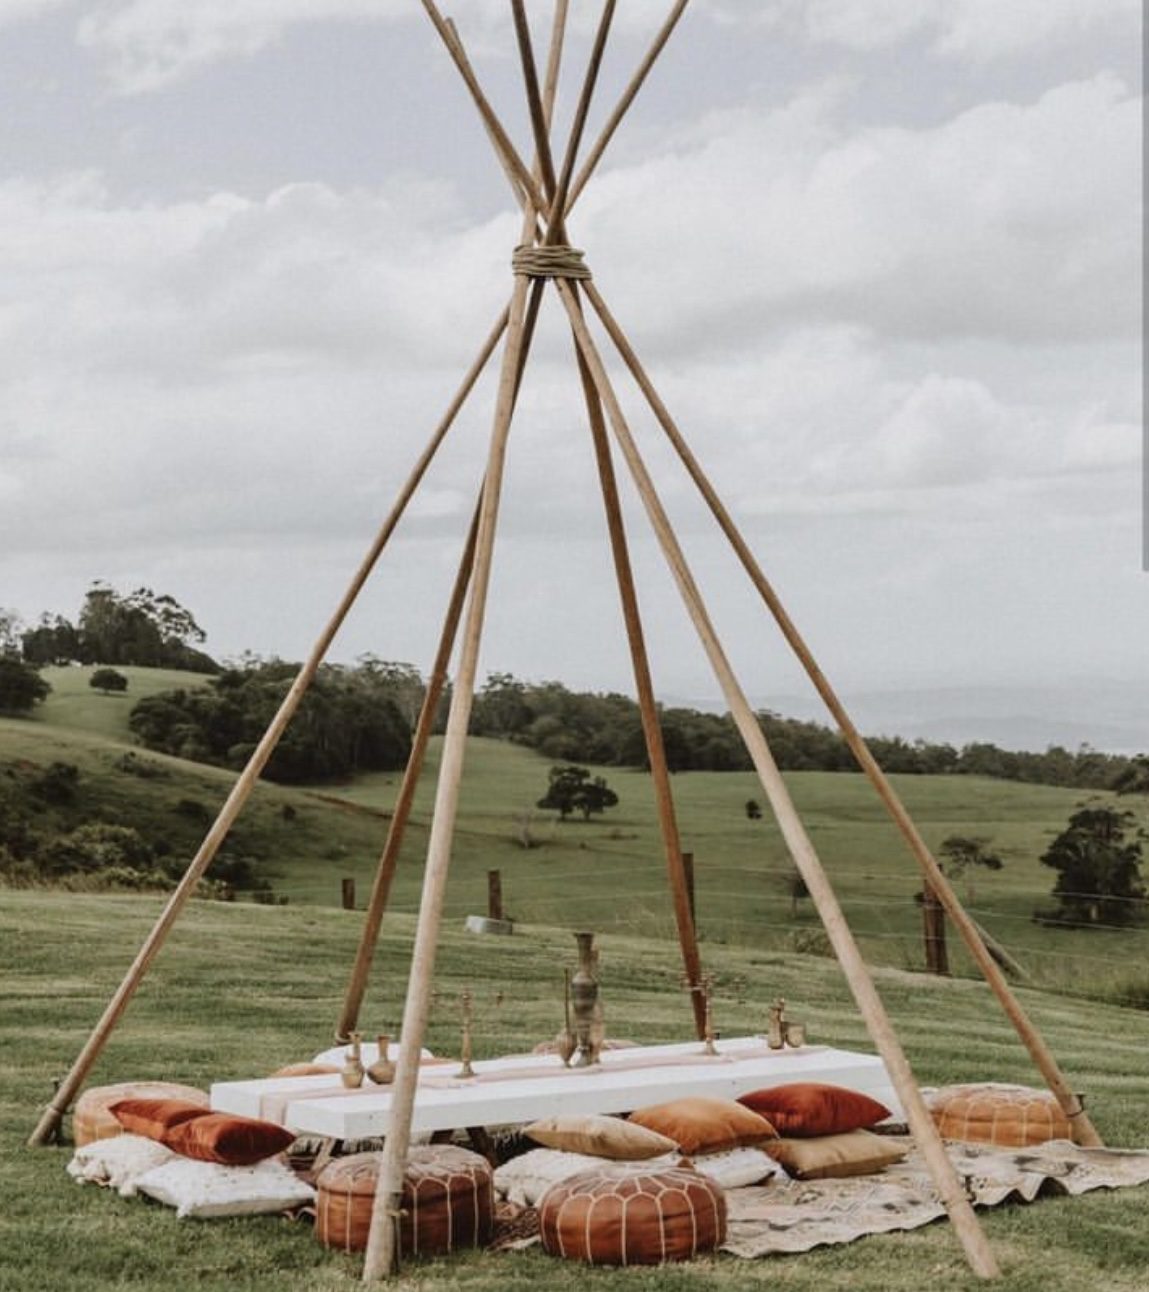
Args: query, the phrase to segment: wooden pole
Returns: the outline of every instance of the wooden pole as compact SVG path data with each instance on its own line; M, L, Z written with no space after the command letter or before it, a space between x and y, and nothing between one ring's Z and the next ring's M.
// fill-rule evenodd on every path
M592 283L584 284L587 296L662 427L736 553L743 566L837 724L846 743L905 840L924 877L944 907L1041 1074L1069 1120L1076 1142L1085 1146L1099 1146L1103 1143L1077 1094L1072 1089L1036 1026L1031 1022L953 888L930 851L910 815L842 704L685 440L648 377L628 339Z
M488 918L493 921L500 921L504 920L502 898L501 871L497 869L487 871L488 885Z
M356 886L354 877L344 877L341 882L341 901L342 909L352 911L355 909L355 892Z
M694 857L693 852L684 852L681 857L681 863L685 879L692 923L696 922L696 896L694 870Z
M702 970L694 918L693 897L679 833L662 736L615 475L600 400L580 350L575 346L593 440L617 581L633 668L646 748L652 776L669 883L686 979L693 990L689 993L699 1040L706 1034L705 1003L700 989Z
M673 31L689 0L677 0L670 13L601 131L578 174L570 188L569 196L565 203L564 214L568 216L600 161L602 155L643 84L647 76Z
M983 1277L998 1277L998 1266L923 1100L907 1060L820 861L791 800L754 713L730 667L678 542L641 458L569 284L555 281L619 444L686 607L721 686L792 857L808 887L869 1032L885 1064L908 1121L973 1271Z
M477 505L456 576L437 651L428 680L416 727L411 750L368 901L363 928L336 1031L336 1042L345 1042L356 1029L382 922L437 712L447 680L449 663L455 642L473 566L479 511Z
M461 647L460 660L443 743L414 948L403 1015L399 1057L393 1086L387 1137L380 1168L365 1256L363 1282L371 1282L394 1273L398 1264L398 1212L409 1145L420 1053L430 1008L433 974L470 716L473 703L478 657L487 597L509 429L529 342L525 326L530 280L520 274L514 282L480 510L473 575ZM522 240L532 235L538 212L528 204L524 214ZM565 29L556 16L552 38L552 65L557 66L556 46L561 46ZM451 51L463 49L458 37L436 26ZM506 139L496 119L490 133L494 140ZM531 177L533 188L526 188L533 202L538 190ZM467 67L466 57L454 59L462 71ZM432 0L423 0L435 22Z
M334 612L230 792L214 822L78 1056L43 1113L29 1140L29 1146L43 1145L49 1139L91 1069L179 915L236 820L325 657L331 643L346 618L446 434L507 327L508 315L505 310L499 317L446 412L400 492L398 498Z

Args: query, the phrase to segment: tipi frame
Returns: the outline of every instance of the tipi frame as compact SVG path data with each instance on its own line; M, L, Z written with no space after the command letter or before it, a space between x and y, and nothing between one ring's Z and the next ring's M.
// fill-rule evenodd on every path
M999 1268L917 1088L911 1069L814 847L788 793L758 721L727 659L702 597L634 438L583 311L585 298L881 800L938 900L949 915L1065 1114L1079 1144L1099 1145L1101 1140L1044 1041L1026 1014L906 810L865 743L689 447L566 233L566 219L688 4L677 0L578 172L574 170L616 3L605 0L561 163L556 171L550 133L570 0L555 0L548 61L540 84L524 0L510 0L527 99L536 161L528 170L479 85L456 29L430 0L420 0L469 90L524 216L510 304L499 316L340 601L182 878L30 1138L37 1145L52 1137L183 908L225 839L461 408L502 340L503 348L486 470L416 726L412 749L379 863L337 1031L343 1037L355 1027L414 794L460 627L463 632L441 757L386 1140L364 1268L364 1281L373 1281L397 1269L397 1218L416 1090L419 1056L430 1009L433 976L491 569L509 430L546 282L552 280L569 322L593 445L654 788L686 979L693 988L701 984L700 959L608 431L624 461L793 859L817 910L973 1271L994 1278ZM694 990L695 1025L701 1034L703 994Z

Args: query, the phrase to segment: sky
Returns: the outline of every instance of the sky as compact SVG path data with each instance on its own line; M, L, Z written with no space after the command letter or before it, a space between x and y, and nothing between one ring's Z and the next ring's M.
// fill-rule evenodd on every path
M1098 678L1147 690L1149 578L1142 569L1140 5L1116 0L694 0L574 211L568 229L665 401L827 672L845 694L933 687L1071 687ZM93 580L172 594L197 615L213 654L303 656L315 640L509 294L520 221L474 108L418 0L0 0L0 607L73 616ZM513 425L480 668L595 690L633 690L569 334L549 294ZM468 401L332 651L430 665L488 448L497 364ZM809 689L621 366L610 360L619 395L744 688L756 697ZM624 481L627 520L658 694L699 700L719 694L633 493ZM507 3L459 0L452 14L481 81L524 157L531 144ZM587 132L593 138L670 7L669 0L621 0ZM573 0L556 129L564 137L600 6ZM541 60L551 5L528 4Z

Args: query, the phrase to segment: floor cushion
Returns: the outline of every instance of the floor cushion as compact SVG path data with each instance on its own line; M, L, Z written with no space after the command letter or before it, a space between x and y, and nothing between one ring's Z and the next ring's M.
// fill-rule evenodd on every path
M1027 1146L1055 1139L1072 1139L1072 1131L1067 1117L1051 1092L1024 1086L999 1083L979 1083L943 1087L927 1095L927 1105L940 1134L945 1138L1007 1146Z
M542 1146L614 1160L643 1160L664 1155L678 1149L676 1141L636 1123L616 1117L594 1114L561 1114L531 1123L524 1128L524 1134Z
M121 1083L85 1090L76 1102L73 1114L73 1136L75 1145L80 1146L102 1139L115 1137L123 1133L123 1128L110 1109L111 1105L129 1098L152 1099L183 1099L208 1109L211 1100L206 1092L183 1084L161 1081L142 1081Z
M871 1127L889 1118L892 1114L887 1107L865 1094L839 1086L816 1082L796 1082L752 1091L739 1096L738 1102L769 1120L782 1137L808 1137L838 1134Z
M540 1234L545 1250L553 1255L594 1265L646 1265L685 1260L716 1249L726 1238L726 1203L724 1190L706 1176L686 1167L673 1166L654 1171L640 1164L613 1164L569 1178L551 1187L539 1203Z
M491 1240L494 1222L494 1189L491 1167L484 1157L459 1146L443 1145L411 1148L402 1188L399 1247L402 1256L418 1256L445 1253L461 1248L486 1246ZM356 1154L332 1162L320 1173L317 1182L316 1236L324 1245L346 1251L365 1250L368 1240L382 1152Z
M496 1193L511 1203L522 1206L536 1206L550 1187L562 1180L607 1166L606 1161L601 1157L564 1150L540 1148L517 1155L494 1169L494 1178ZM640 1164L649 1171L679 1165L683 1155L675 1152L656 1159L645 1160Z
M178 1218L196 1217L207 1218L275 1213L303 1206L314 1199L314 1190L299 1178L279 1159L269 1159L250 1166L232 1166L175 1156L135 1179L136 1191L175 1209Z
M123 1197L135 1196L138 1179L153 1169L173 1159L175 1154L156 1140L128 1132L118 1136L92 1141L76 1149L66 1169L71 1177L81 1183L93 1183L114 1189Z
M887 1137L875 1135L865 1130L858 1130L847 1133L813 1138L779 1138L764 1145L764 1151L781 1164L791 1177L803 1180L842 1178L876 1173L905 1158L907 1151L905 1145Z
M162 1137L162 1142L181 1156L202 1161L235 1166L249 1166L281 1153L293 1143L296 1137L294 1133L273 1122L218 1112L214 1112L183 1122L167 1131Z
M737 1147L761 1145L778 1134L769 1121L735 1101L704 1096L692 1096L638 1109L629 1116L631 1122L662 1134L679 1145L682 1152L688 1155L722 1151Z
M159 1141L171 1130L187 1121L209 1115L209 1110L193 1100L180 1099L128 1098L110 1105L109 1110L126 1133L145 1137Z

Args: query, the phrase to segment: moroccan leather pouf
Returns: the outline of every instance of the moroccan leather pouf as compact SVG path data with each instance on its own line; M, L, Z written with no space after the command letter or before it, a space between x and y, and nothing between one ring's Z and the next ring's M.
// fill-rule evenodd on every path
M539 1203L540 1232L544 1248L550 1254L595 1265L655 1264L688 1260L701 1253L713 1251L725 1238L727 1208L723 1189L703 1175L683 1166L648 1171L633 1166L587 1171L551 1186Z
M77 1147L99 1140L115 1137L123 1133L121 1125L108 1110L111 1105L126 1099L181 1099L200 1104L206 1111L210 1106L210 1099L206 1092L179 1083L152 1081L148 1082L127 1082L85 1090L76 1102L73 1113L73 1139Z
M419 1146L410 1150L402 1191L399 1246L401 1256L417 1256L446 1253L456 1249L487 1246L491 1239L494 1221L494 1187L491 1167L484 1157L455 1145ZM382 1153L369 1151L333 1161L321 1173L317 1181L316 1235L322 1244L348 1252L366 1249Z
M942 1138L1009 1146L1028 1146L1054 1139L1073 1139L1069 1121L1054 1096L1049 1092L1028 1087L995 1083L983 1083L942 1087L929 1098L930 1113Z

